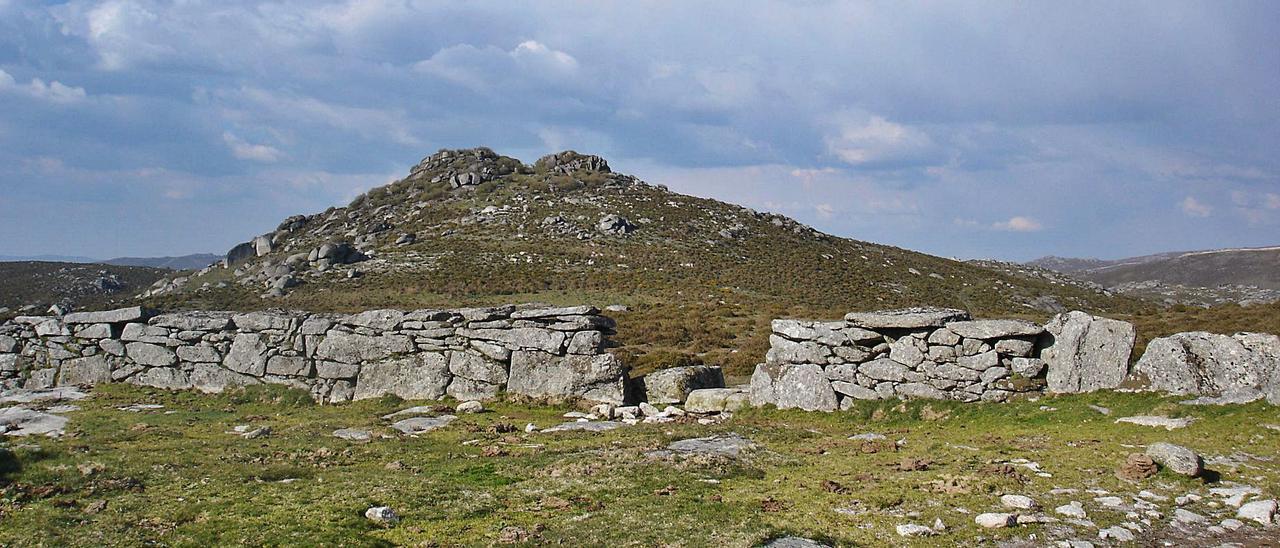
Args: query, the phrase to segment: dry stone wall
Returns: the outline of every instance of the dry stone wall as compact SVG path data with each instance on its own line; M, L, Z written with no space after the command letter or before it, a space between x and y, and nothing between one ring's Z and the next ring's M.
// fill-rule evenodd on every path
M42 388L60 385L124 382L162 388L219 392L229 387L266 383L284 384L308 390L319 401L340 402L392 394L408 399L437 399L447 395L462 400L495 398L501 392L550 399L576 398L619 404L627 400L628 372L618 359L604 350L615 323L592 306L549 308L528 305L447 310L374 310L352 315L313 314L301 312L189 312L153 315L140 308L74 313L63 316L20 317L0 325L0 387Z
M1014 396L1043 393L1047 388L1070 393L1116 387L1124 380L1134 340L1134 328L1129 324L1076 312L1051 320L1049 328L1021 320L972 320L966 310L913 308L898 310L848 314L842 321L775 320L772 324L771 347L763 364L758 365L751 379L751 404L828 411L847 407L857 400L898 398L973 401L1004 401Z

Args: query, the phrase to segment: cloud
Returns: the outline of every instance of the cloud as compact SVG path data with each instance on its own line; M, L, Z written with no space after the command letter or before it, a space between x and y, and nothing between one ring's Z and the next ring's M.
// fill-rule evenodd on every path
M275 148L267 145L257 144L252 144L241 139L228 131L222 134L223 140L236 158L267 163L272 163L277 161L283 156L282 152Z
M993 229L1002 231L1019 232L1035 232L1043 229L1042 223L1032 218L1023 216L1015 216L1006 221L998 222L992 224Z
M1202 218L1209 217L1212 212L1212 207L1201 202L1192 196L1189 196L1180 202L1180 207L1183 213L1189 217Z
M825 137L826 151L846 164L857 167L891 166L904 164L913 165L927 164L936 160L933 140L925 132L900 124L892 122L881 116L851 111L842 111L836 115L833 124L833 132Z
M22 94L37 99L59 104L69 104L84 100L87 96L86 91L81 87L74 87L65 85L57 81L46 82L39 78L34 78L27 84L18 84L10 74L0 68L0 91L8 91Z
M575 57L563 51L552 49L537 41L526 40L509 51L493 46L478 47L470 44L458 44L439 50L429 58L415 63L412 68L419 73L431 75L478 92L489 94L500 92L505 85L526 89L532 84L562 86L574 80L579 70L579 63Z
M835 207L828 203L822 203L814 206L815 213L822 219L831 219L835 214Z

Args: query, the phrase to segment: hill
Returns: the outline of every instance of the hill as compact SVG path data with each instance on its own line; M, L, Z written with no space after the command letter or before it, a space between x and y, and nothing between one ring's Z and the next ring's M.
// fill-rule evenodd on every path
M1030 265L1073 274L1109 287L1129 283L1151 281L1195 287L1215 287L1223 285L1253 286L1264 289L1280 289L1280 246L1259 248L1239 248L1186 252L1174 252L1115 260L1073 259L1049 256L1031 261Z
M171 271L152 268L90 264L29 261L25 262L0 262L0 310L0 318L7 318L19 314L43 314L54 303L77 309L100 309L117 307L133 301L135 296Z
M137 266L175 270L198 270L220 261L225 257L221 255L209 254L193 254L184 256L146 257L123 257L105 260L99 262L106 264L124 266Z
M1226 304L1263 304L1280 301L1280 247L1240 248L1187 252L1174 252L1115 260L1077 259L1048 256L1026 263L1027 267L1052 270L1103 286L1114 292L1170 305L1181 304L1205 307Z
M1015 277L972 265L887 246L826 235L783 216L758 212L723 202L677 194L630 176L613 173L604 159L570 151L545 157L532 165L482 149L443 150L422 160L404 179L369 191L346 206L287 218L275 229L228 252L229 268L209 268L147 296L149 304L163 308L252 308L275 307L344 311L381 307L407 308L520 301L577 302L621 305L618 341L626 345L624 359L642 368L698 361L726 365L733 371L746 373L767 347L768 319L781 316L839 317L846 311L928 303L966 308L981 314L1044 316L1063 307L1115 313L1145 309L1148 305L1081 287Z

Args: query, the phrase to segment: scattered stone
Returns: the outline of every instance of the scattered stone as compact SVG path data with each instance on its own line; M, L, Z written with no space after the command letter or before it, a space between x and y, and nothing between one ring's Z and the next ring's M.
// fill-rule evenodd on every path
M401 519L390 507L380 506L378 507L372 507L366 510L365 516L368 520L385 525L391 525L396 523Z
M1002 505L1008 508L1023 510L1034 510L1040 506L1031 498L1025 495L1007 494L1000 497L1000 500Z
M1068 504L1056 507L1055 512L1068 518L1081 519L1087 519L1087 513L1081 503L1077 501L1072 501Z
M799 537L789 536L776 539L763 544L760 548L831 548L830 546L810 539Z
M699 414L733 412L739 411L750 407L750 396L741 389L731 388L708 388L691 391L686 398L685 407L686 412Z
M438 417L414 417L396 422L391 425L392 428L408 435L416 435L430 432L445 427L458 417L451 415L443 415Z
M1190 477L1198 477L1203 471L1203 459L1193 451L1185 447L1165 442L1158 442L1148 446L1146 454L1156 462L1175 473Z
M1112 413L1111 409L1101 406L1093 404L1089 404L1087 407L1090 409L1095 411L1103 415L1107 415L1108 417Z
M461 413L466 413L471 414L483 412L485 409L483 404L480 401L472 400L463 402L456 407L456 412Z
M341 439L350 441L363 442L370 441L372 438L372 431L365 429L344 428L342 429L335 430L332 435Z
M389 420L397 417L411 415L418 415L434 413L435 411L434 406L416 406L408 408L383 416L382 419Z
M896 526L896 531L899 536L906 537L923 537L935 535L936 533L932 528L916 524L902 524Z
M1160 427L1170 430L1184 428L1191 424L1194 419L1190 418L1174 418L1158 416L1133 416L1116 419L1115 423L1128 423L1141 426Z
M1269 526L1275 524L1278 504L1276 500L1258 500L1247 503L1240 506L1235 517L1242 519L1252 520L1264 526Z
M884 435L876 433L863 433L848 437L849 440L860 441L878 441L886 439Z
M86 398L90 395L75 388L65 387L56 387L58 388L32 389L16 388L0 392L0 404L13 403L51 403L63 401L78 401Z
M139 403L117 408L122 411L135 412L140 412L154 410L163 409L165 405L155 404L143 404Z
M268 437L272 434L272 429L269 427L262 427L247 431L241 434L241 437L245 439L258 439Z
M729 434L699 438L695 438L676 441L667 446L665 452L653 452L657 454L676 454L714 456L722 456L736 458L747 452L754 450L758 447L755 443L737 434Z
M0 409L0 433L9 436L19 436L42 435L50 437L62 436L69 421L67 418L52 414L32 410L21 407L12 407L10 408Z
M1002 528L1011 527L1016 524L1017 515L1009 513L983 513L975 516L975 523L981 527L986 528Z
M1182 523L1193 524L1198 524L1207 522L1209 520L1204 516L1182 508L1178 508L1174 510L1173 517L1174 521Z
M1100 530L1098 535L1101 540L1113 540L1119 542L1133 542L1136 538L1132 531L1120 526L1113 526Z
M1237 485L1229 487L1215 487L1209 489L1209 493L1215 496L1222 497L1225 504L1232 507L1239 508L1243 503L1245 498L1250 495L1261 495L1262 491L1257 487L1246 485ZM1187 498L1193 501L1201 500L1199 495L1192 494L1188 494Z
M548 433L572 431L601 432L615 429L624 426L622 422L606 421L590 421L586 422L569 422L545 429L540 431L544 433Z

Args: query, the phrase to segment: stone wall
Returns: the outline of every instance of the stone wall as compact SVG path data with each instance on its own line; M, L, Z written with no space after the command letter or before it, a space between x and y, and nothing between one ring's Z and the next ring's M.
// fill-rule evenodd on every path
M603 349L615 323L591 306L552 308L525 306L444 310L375 310L353 315L312 314L301 312L190 312L153 315L140 308L74 313L63 316L19 317L0 325L0 387L40 388L61 385L125 382L162 388L219 392L229 387L265 383L284 384L308 390L318 401L339 402L394 394L407 399L436 399L446 395L462 400L495 398L500 392L555 399L575 398L620 404L627 398L628 376L625 366Z
M775 320L772 324L771 347L763 364L758 365L751 379L750 397L753 405L773 404L778 407L830 411L846 407L858 399L917 398L967 401L1004 401L1012 397L1053 391L1076 392L1117 387L1125 378L1135 333L1131 324L1075 312L1061 315L1046 327L1022 320L971 320L967 311L948 309L914 308L899 310L848 314L843 321Z

